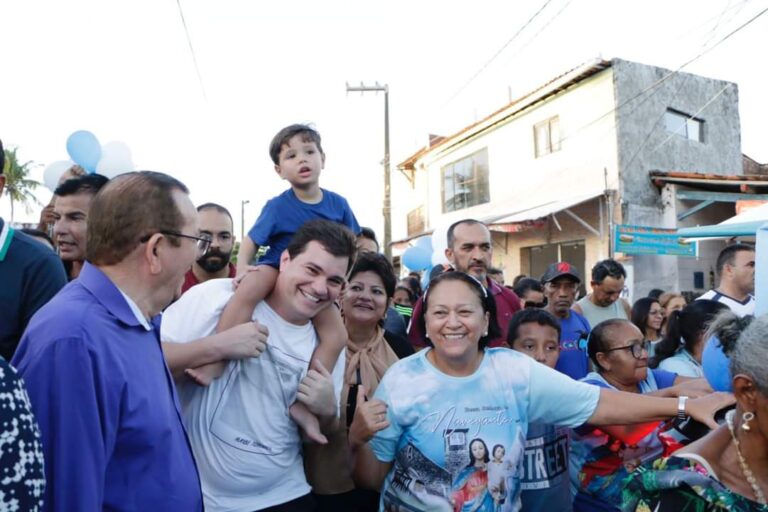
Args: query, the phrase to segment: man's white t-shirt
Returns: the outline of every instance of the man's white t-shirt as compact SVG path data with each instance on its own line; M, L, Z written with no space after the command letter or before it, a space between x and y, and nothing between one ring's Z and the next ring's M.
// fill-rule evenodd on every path
M737 300L727 295L721 293L716 290L709 290L699 297L696 300L704 299L717 301L729 307L733 313L740 317L748 315L753 315L755 310L755 299L753 295L748 295L746 299L742 301Z
M223 374L206 388L188 382L178 387L186 427L199 470L206 509L212 511L252 511L288 502L311 492L303 470L300 432L289 416L288 408L294 401L299 383L306 374L317 339L312 323L297 325L286 322L265 302L260 302L254 311L253 319L269 328L267 348L259 357L229 362ZM161 339L165 342L189 342L213 333L222 310L233 293L231 279L217 279L193 287L164 313L161 326ZM342 383L344 358L340 358L333 373L337 404Z

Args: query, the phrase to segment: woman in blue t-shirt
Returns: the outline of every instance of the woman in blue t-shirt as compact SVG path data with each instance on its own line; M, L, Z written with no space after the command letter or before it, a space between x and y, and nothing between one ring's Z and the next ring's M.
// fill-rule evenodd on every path
M605 426L597 429L592 423L575 429L571 441L570 461L571 483L578 490L574 502L574 510L617 510L621 503L621 488L624 478L638 466L663 454L664 447L659 437L660 421L624 426ZM627 320L614 319L602 322L593 328L588 343L588 353L597 371L589 374L582 381L602 388L660 397L699 396L711 392L709 385L702 379L690 379L662 370L648 370L648 353L650 342L635 324Z
M446 272L432 281L424 297L424 328L432 346L394 364L383 377L372 400L365 401L364 390L359 387L358 404L349 435L354 464L354 477L358 486L381 490L380 509L460 511L453 492L470 460L470 441L480 437L486 446L502 445L510 464L506 476L507 498L499 509L506 511L520 510L520 472L529 422L542 422L574 427L588 422L595 425L638 423L673 417L678 409L678 400L631 395L578 382L507 348L486 348L487 342L496 336L494 300L479 282L464 272ZM713 426L713 412L732 402L732 396L712 395L687 402L685 412Z

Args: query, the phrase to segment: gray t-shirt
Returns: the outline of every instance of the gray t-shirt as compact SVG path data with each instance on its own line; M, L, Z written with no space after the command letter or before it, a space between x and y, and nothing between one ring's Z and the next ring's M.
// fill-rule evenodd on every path
M585 296L576 303L581 307L583 316L586 317L589 323L593 328L603 321L611 319L629 319L621 299L617 299L614 303L606 307L601 307L596 305L590 300L588 296Z

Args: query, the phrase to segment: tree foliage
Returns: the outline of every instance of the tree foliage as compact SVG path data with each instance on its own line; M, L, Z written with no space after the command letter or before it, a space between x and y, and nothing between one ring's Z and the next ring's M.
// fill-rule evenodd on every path
M42 184L41 183L29 177L32 170L39 165L30 160L20 164L17 155L17 148L4 149L6 162L4 172L6 179L4 193L10 200L11 210L11 222L13 221L14 215L14 204L19 203L23 205L28 214L31 210L31 205L42 205L32 191Z

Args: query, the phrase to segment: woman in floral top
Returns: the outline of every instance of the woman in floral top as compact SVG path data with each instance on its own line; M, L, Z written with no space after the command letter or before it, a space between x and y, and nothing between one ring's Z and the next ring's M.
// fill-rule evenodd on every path
M623 494L623 511L686 511L697 512L726 510L735 512L768 511L766 496L768 492L768 370L765 363L768 359L768 315L759 318L746 327L747 319L739 319L731 311L719 314L709 330L716 332L724 351L730 360L730 372L733 390L737 403L736 409L726 415L726 423L699 440L676 452L675 456L643 466L627 478Z

